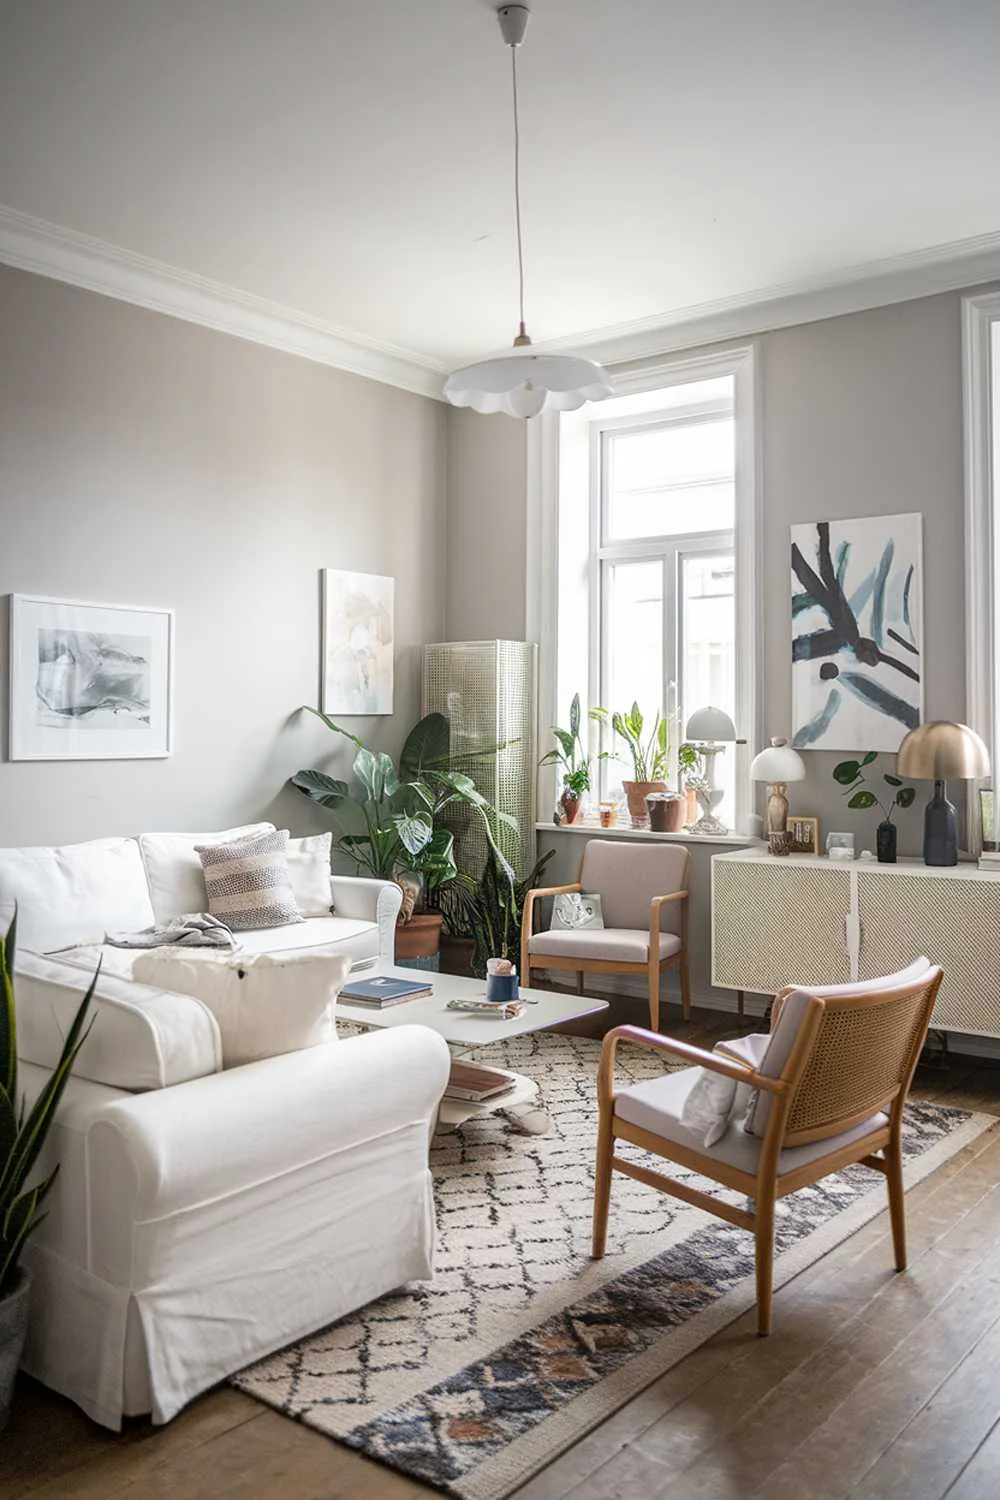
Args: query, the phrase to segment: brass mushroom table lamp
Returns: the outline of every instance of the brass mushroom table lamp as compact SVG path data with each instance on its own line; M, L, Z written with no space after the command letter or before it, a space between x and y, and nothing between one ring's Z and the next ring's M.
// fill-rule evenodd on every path
M925 809L923 856L925 864L932 866L952 866L957 863L958 851L956 809L946 796L946 778L978 779L990 775L989 753L982 739L967 725L948 721L930 721L909 732L903 740L897 753L897 772L902 778L934 780L934 794Z

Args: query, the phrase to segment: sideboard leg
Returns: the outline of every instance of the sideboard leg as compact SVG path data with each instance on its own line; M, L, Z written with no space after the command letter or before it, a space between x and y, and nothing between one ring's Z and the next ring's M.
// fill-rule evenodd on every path
M737 997L738 1013L739 1018L742 1022L744 1018L744 1013L745 1009L744 1002L745 997L743 989L738 989L736 992Z

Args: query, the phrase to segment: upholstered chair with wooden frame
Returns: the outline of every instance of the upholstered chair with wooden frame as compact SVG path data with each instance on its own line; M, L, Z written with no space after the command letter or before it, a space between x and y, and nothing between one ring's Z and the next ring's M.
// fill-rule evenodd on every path
M755 1233L758 1334L770 1333L776 1200L858 1161L886 1176L896 1270L906 1269L905 1212L901 1144L904 1105L929 1024L943 971L922 958L904 971L880 980L818 989L786 988L776 999L770 1035L742 1037L713 1053L635 1027L621 1026L605 1036L598 1079L600 1116L593 1227L593 1255L599 1259L605 1251L612 1174L617 1171ZM680 1122L685 1102L704 1070L755 1090L745 1124L736 1107L715 1144ZM616 1048L627 1040L696 1065L614 1093ZM743 1194L753 1201L752 1208L739 1208L615 1153L615 1141L624 1140Z
M687 944L689 852L676 843L651 844L594 838L585 847L578 881L568 885L531 890L526 898L522 931L521 982L529 986L532 968L576 971L581 991L585 974L614 973L642 976L647 980L650 1027L658 1031L662 973L675 966L679 972L684 1020L690 1018L690 993ZM596 929L533 931L540 900L570 891L600 895L605 927Z

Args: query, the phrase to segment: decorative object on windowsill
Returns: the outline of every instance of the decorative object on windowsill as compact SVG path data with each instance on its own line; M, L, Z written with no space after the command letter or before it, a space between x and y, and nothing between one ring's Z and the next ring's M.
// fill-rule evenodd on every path
M580 698L578 692L572 699L569 715L569 730L553 725L552 730L558 745L543 756L539 765L557 765L561 767L562 788L555 817L556 824L573 824L582 817L584 795L590 790L591 780L590 776L591 760L586 756L580 735L581 715Z
M598 804L598 815L600 828L611 828L615 826L617 819L617 805L613 802L602 802Z
M805 764L799 754L789 746L784 737L773 737L769 746L758 754L751 763L750 780L768 783L767 817L765 827L772 853L788 853L788 848L778 849L775 845L775 836L786 834L789 807L786 793L787 783L804 779L806 771Z
M697 791L704 779L704 763L697 746L685 740L679 747L677 752L679 785L686 799L684 825L690 827L694 825L698 817Z
M855 857L855 842L853 832L836 832L832 831L827 835L826 844L826 851L830 860L837 861L853 861Z
M600 365L588 359L564 354L530 354L531 341L526 331L524 304L524 266L520 192L520 139L517 76L517 51L524 39L530 13L527 5L500 5L497 16L503 41L511 52L514 161L514 200L519 296L519 330L513 345L514 352L467 366L450 375L444 385L444 397L456 406L469 406L483 414L503 412L514 417L530 418L545 410L574 410L588 401L599 401L613 394L611 383Z
M686 798L675 792L665 791L650 794L646 799L650 830L654 832L681 832L684 827L686 807Z
M634 701L631 708L626 714L599 707L591 709L590 718L605 728L610 726L615 736L624 741L632 764L633 779L622 781L633 828L645 828L649 826L647 800L650 794L667 792L666 778L669 767L669 716L663 716L657 710L647 739L642 739L647 721ZM624 759L611 751L601 751L600 759Z
M725 792L715 787L715 757L724 751L726 743L745 743L738 739L732 719L722 710L710 706L696 711L688 720L685 733L687 740L694 743L702 759L705 769L702 783L697 789L697 798L703 814L690 831L695 834L710 836L726 836L730 830L714 813Z
M975 731L963 724L949 721L931 721L911 731L902 742L897 753L897 771L903 776L917 780L934 780L934 794L925 809L923 857L925 864L933 866L954 866L957 862L958 846L955 808L946 795L947 778L974 780L990 776L990 761L986 745Z
M800 854L819 855L820 841L819 819L815 817L794 815L789 817L787 825L787 834L789 845L789 853Z
M833 778L844 790L844 795L849 797L847 807L853 810L867 810L877 806L884 815L876 830L876 846L878 863L895 863L897 858L897 830L892 817L896 808L908 808L913 804L916 794L915 788L904 786L900 777L887 773L883 773L883 779L892 792L888 805L865 786L864 768L870 766L878 756L876 751L868 751L861 760L847 760L839 763L833 770Z
M27 1330L31 1282L28 1270L18 1264L26 1240L45 1215L42 1205L58 1169L47 1169L41 1181L33 1170L42 1150L75 1059L90 1030L84 1024L98 978L99 966L66 1034L58 1066L49 1075L30 1109L19 1091L14 992L16 909L6 932L0 938L0 1101L3 1105L3 1144L0 1148L0 1432L7 1424L16 1375ZM34 1185L25 1186L30 1177Z
M979 793L982 855L979 866L987 868L1000 868L1000 848L998 848L995 802L995 795L993 789L982 789ZM984 858L987 863L983 865Z
M795 747L855 752L869 746L878 751L896 751L905 733L920 724L923 712L922 615L922 516L911 514L799 524L791 527L792 695L792 742Z

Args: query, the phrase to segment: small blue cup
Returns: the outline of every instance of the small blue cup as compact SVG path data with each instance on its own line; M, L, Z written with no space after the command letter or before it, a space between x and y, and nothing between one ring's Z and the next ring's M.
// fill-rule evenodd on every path
M518 999L519 994L518 983L518 975L514 974L488 974L486 978L486 999L493 1002L504 1003Z

